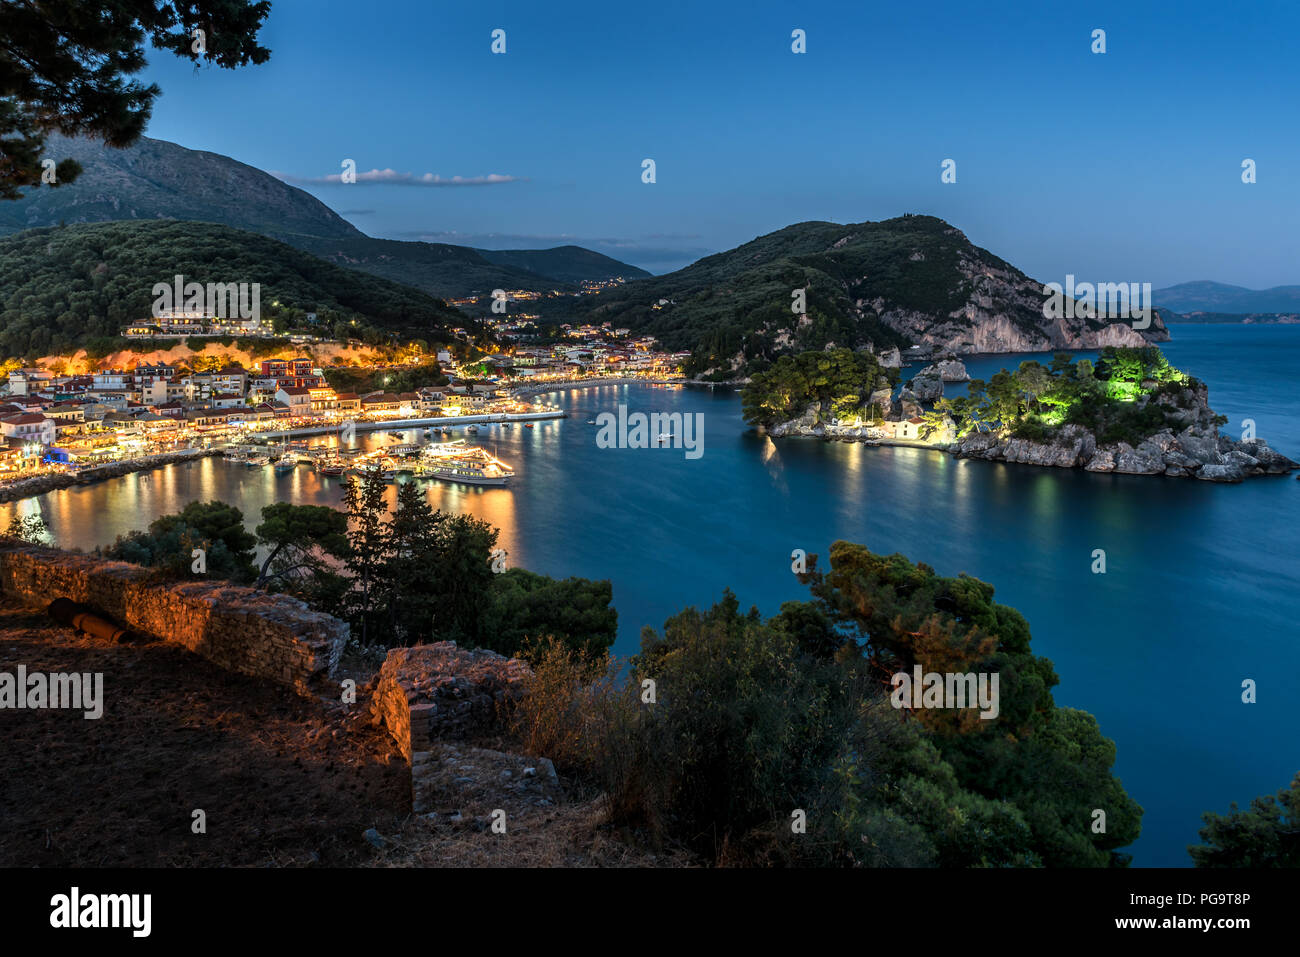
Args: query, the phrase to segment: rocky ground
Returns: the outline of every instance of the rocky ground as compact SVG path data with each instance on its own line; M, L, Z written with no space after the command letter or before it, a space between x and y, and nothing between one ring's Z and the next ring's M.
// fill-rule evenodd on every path
M167 642L117 644L76 634L37 612L0 600L0 672L103 672L104 716L88 721L79 710L1 710L0 867L210 866L683 866L685 859L640 848L605 826L600 796L576 791L545 762L509 753L504 740L441 740L428 744L424 777L430 810L412 813L412 771L393 736L374 722L369 692L377 684L374 665L346 658L336 677L358 682L357 703L344 706L338 685L321 698L304 697L265 681L235 675ZM448 696L472 698L475 691L453 681L446 685ZM192 833L193 811L206 813L206 834ZM494 811L504 812L506 833L492 831Z

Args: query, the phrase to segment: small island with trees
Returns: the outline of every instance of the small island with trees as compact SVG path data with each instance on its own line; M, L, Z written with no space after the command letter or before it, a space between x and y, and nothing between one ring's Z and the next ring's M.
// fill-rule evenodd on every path
M1299 466L1247 430L1239 440L1218 431L1228 420L1210 409L1206 384L1171 366L1158 348L1107 347L1095 362L1058 352L1047 365L1030 359L1013 371L1002 369L987 381L970 378L965 396L943 397L936 367L926 368L895 396L900 373L869 353L840 349L783 357L755 376L742 392L745 420L772 436L804 435L868 443L917 445L972 458L1115 473L1192 477L1208 481L1237 482L1252 476L1286 474Z

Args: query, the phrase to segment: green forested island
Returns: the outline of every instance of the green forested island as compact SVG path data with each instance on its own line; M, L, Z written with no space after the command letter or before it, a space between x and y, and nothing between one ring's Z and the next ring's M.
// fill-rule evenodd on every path
M867 442L891 441L902 436L963 456L1027 464L1084 468L1088 471L1151 474L1232 482L1251 476L1283 474L1299 467L1252 433L1237 439L1218 431L1228 421L1210 408L1205 384L1172 367L1157 347L1106 347L1095 362L1058 352L1047 366L1033 359L984 379L969 379L966 396L940 397L929 409L908 389L893 397L896 376L869 357L844 349L782 357L767 370L756 374L742 392L746 420L776 435L798 434Z

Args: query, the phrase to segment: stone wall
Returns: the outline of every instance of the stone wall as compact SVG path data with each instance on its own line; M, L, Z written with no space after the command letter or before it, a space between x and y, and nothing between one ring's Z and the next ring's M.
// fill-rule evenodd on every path
M551 804L559 785L552 762L477 748L465 742L498 729L504 706L522 696L531 671L527 663L486 650L464 650L453 641L390 649L377 677L372 702L372 720L390 733L411 767L412 811L422 815L455 792L463 798L490 779L499 791L506 780L516 796Z
M348 625L287 596L269 595L244 587L217 581L159 582L150 571L139 566L44 548L0 546L0 591L42 609L58 596L84 603L135 632L180 645L229 670L278 682L305 694L312 694L319 683L334 673L348 636Z
M492 731L498 720L502 705L521 696L531 671L527 663L485 650L461 650L454 641L390 649L380 672L372 702L374 721L388 730L409 762L414 753L426 750L433 741L444 738L465 739Z

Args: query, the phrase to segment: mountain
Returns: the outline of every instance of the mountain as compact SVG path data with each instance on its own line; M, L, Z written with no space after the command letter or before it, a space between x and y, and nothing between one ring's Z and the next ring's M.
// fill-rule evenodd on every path
M1279 286L1261 290L1209 281L1194 281L1180 284L1154 291L1152 297L1156 305L1176 313L1259 314L1277 313L1286 314L1300 313L1300 285Z
M598 281L619 278L628 279L651 277L650 272L573 244L545 250L475 250L490 262L527 271L562 281L577 283L585 279Z
M361 239L364 235L314 197L263 172L219 154L188 149L169 142L143 137L129 149L112 149L94 140L50 135L45 154L57 160L76 159L84 169L76 181L65 186L30 188L21 200L0 203L0 232L11 233L34 227L125 220L189 220L218 223L286 241L292 236L303 235Z
M466 324L463 315L427 293L384 279L334 265L267 236L215 224L179 221L143 221L83 224L33 229L0 239L0 355L24 356L71 352L80 347L96 347L119 333L127 323L151 316L154 283L171 283L176 273L199 283L259 283L262 317L291 309L318 313L325 329L340 320L362 334L366 326L432 342L450 341L449 329Z
M693 351L690 374L723 377L742 375L782 354L836 346L881 349L922 344L959 353L1029 352L1140 344L1169 338L1162 321L1155 315L1145 338L1125 323L1094 319L1046 319L1043 286L989 252L973 245L958 229L933 216L907 215L889 220L846 225L811 221L790 226L666 275L639 280L579 301L576 308L584 318L655 335L669 348ZM805 314L795 314L793 292L806 289Z
M473 295L488 296L493 289L547 290L553 288L571 289L569 282L489 261L477 250L463 246L412 241L400 241L365 237L322 237L299 236L292 240L293 245L337 265L404 283L441 298L458 298Z
M545 250L479 251L462 246L385 240L368 237L307 192L262 171L221 154L188 149L169 142L143 137L131 148L119 150L85 138L50 135L46 154L58 160L73 158L84 167L81 176L70 185L32 188L18 201L0 203L0 236L35 227L126 220L187 220L216 223L266 235L329 259L336 264L409 284L441 298L460 297L492 290L570 288L581 280L646 275L644 271L574 245Z

